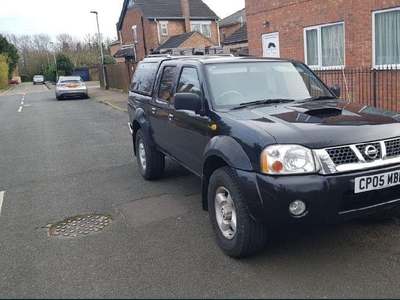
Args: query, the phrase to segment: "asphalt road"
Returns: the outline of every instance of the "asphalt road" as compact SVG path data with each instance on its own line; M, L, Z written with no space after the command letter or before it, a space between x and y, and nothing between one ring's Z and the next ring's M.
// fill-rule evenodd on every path
M146 181L139 174L127 125L128 119L127 113L94 100L55 100L53 91L42 85L20 84L0 95L0 298L400 298L400 219L377 223L358 221L324 227L283 225L272 229L269 244L261 254L245 259L235 260L223 254L214 243L206 212L201 211L200 180L176 164L168 160L164 179L152 182ZM47 228L71 217L104 215L111 216L112 222L102 230L81 236L50 236Z

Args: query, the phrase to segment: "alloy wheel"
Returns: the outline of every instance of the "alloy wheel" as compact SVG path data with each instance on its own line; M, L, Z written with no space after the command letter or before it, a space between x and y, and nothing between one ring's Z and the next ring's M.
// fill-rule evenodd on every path
M216 220L219 227L224 237L228 239L232 239L236 235L237 225L237 217L235 207L230 192L224 187L219 187L216 192L214 201L215 205L215 210Z

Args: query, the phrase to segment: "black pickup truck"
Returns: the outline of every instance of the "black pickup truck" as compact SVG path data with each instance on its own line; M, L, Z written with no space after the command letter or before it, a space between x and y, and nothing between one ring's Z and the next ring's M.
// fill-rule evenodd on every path
M400 193L400 114L340 100L340 87L336 85L329 88L305 65L299 61L248 57L210 56L193 56L189 57L149 57L140 62L132 78L128 101L129 127L133 140L133 147L141 174L148 180L162 178L167 155L201 178L203 210L209 211L211 226L218 244L225 253L233 257L247 256L260 251L265 245L271 222L310 222L318 224L336 223L355 218L371 218L384 219L399 215Z

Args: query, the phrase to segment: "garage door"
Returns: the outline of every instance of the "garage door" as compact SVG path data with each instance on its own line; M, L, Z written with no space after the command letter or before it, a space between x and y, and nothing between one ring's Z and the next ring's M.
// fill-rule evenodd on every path
M87 81L91 80L89 78L89 70L74 70L76 71L72 74L75 76L79 76L84 80L82 81Z

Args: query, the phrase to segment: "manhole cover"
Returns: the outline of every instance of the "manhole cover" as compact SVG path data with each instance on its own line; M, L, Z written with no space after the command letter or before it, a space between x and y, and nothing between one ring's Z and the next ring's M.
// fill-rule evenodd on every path
M49 224L46 228L49 236L66 237L72 237L85 236L90 234L97 233L106 228L114 221L110 215L88 214L86 215L81 215L68 218L55 224Z

